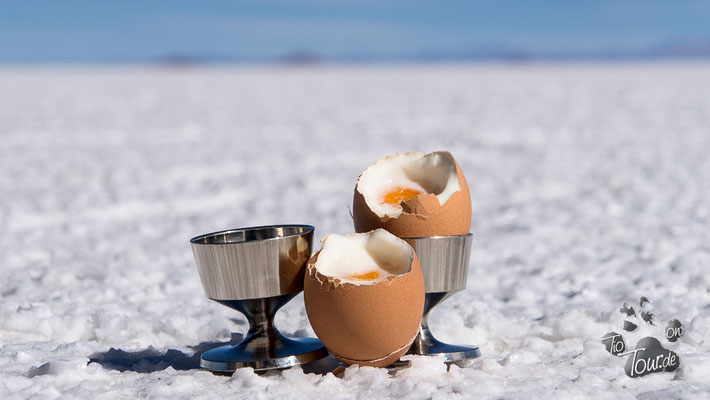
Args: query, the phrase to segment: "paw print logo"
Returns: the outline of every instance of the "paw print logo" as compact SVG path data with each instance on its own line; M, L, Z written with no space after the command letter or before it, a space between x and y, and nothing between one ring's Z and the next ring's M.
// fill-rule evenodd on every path
M680 365L680 359L676 353L664 347L658 339L648 336L640 339L632 350L628 350L623 335L612 331L603 336L601 340L610 354L620 357L628 356L625 366L626 375L633 378L659 372L671 372L677 370ZM656 320L651 303L646 297L641 297L639 301L639 312L625 302L618 311L625 317L621 328L628 333L636 332L642 323L652 327L656 327ZM665 339L671 343L677 342L683 334L683 328L681 323L677 318L667 322L664 332Z

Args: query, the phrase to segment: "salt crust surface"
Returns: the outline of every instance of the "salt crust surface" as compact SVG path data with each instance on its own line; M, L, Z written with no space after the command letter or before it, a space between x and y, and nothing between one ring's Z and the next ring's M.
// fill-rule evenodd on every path
M710 122L710 64L520 65L464 66L162 69L158 68L0 68L0 344L0 398L114 397L235 398L539 398L546 397L645 398L696 397L710 392ZM441 360L416 358L413 367L391 375L381 369L350 367L342 378L303 373L300 367L263 377L242 369L229 378L187 368L197 344L229 340L229 332L245 332L244 319L204 297L187 239L197 234L233 227L278 223L309 223L317 226L316 241L331 232L351 233L349 206L357 174L378 159L394 152L451 150L468 178L473 202L473 248L467 289L442 304L430 318L435 334L444 341L480 345L483 356L473 368L446 370ZM624 359L609 356L599 340L608 331L622 332L618 306L644 295L652 301L660 327L643 327L682 357L680 372L630 379L623 374ZM287 335L312 336L300 295L279 313L277 323ZM686 335L674 346L662 339L662 326L675 317L685 325ZM627 346L633 346L641 333L627 335ZM87 364L97 354L105 362Z

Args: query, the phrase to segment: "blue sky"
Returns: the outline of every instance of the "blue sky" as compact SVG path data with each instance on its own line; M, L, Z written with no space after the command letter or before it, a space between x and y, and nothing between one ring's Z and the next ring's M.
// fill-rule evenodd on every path
M315 0L293 1L240 1L212 0L192 1L68 0L62 1L0 0L0 61L101 61L153 59L178 54L200 57L259 58L277 57L297 51L308 51L327 57L355 56L394 57L433 52L460 52L474 49L498 47L536 52L598 51L603 50L636 51L677 42L710 42L710 1L616 1L610 0L588 1L434 1L366 0L351 2Z

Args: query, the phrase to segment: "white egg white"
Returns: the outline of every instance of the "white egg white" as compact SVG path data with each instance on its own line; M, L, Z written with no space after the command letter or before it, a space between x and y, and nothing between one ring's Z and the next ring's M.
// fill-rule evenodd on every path
M357 189L363 196L368 207L381 218L397 218L403 211L400 204L388 204L384 202L384 197L387 193L396 188L405 188L415 190L423 194L435 194L441 206L450 198L452 194L460 190L455 160L449 152L442 151L426 154L417 152L401 153L385 157L366 169L358 180Z
M346 235L330 234L322 240L323 244L314 267L320 274L338 279L342 282L357 285L372 285L382 281L391 276L401 275L410 271L414 257L414 250L403 240L382 229L378 229L370 232ZM352 278L357 275L364 275L377 271L377 278L364 280Z

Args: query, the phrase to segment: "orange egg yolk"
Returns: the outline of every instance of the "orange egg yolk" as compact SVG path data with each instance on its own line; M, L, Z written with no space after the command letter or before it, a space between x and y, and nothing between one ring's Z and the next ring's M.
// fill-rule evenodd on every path
M379 275L377 271L372 271L374 272L370 272L362 274L355 274L347 277L348 279L355 280L372 280L377 279Z
M417 196L417 195L421 194L419 191L407 188L397 187L387 193L384 197L384 203L391 205L399 205L403 201L405 201Z

